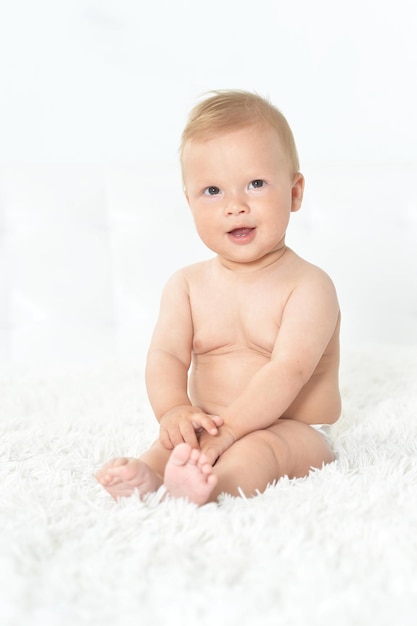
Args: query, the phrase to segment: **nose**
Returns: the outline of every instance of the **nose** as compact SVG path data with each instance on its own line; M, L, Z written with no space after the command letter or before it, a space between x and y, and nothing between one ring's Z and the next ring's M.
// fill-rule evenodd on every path
M241 194L237 193L233 193L228 196L226 200L225 211L226 215L237 215L249 212L249 207L245 199Z

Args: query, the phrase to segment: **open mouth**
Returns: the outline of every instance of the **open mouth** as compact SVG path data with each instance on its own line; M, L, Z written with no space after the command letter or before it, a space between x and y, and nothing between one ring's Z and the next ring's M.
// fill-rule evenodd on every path
M233 229L227 233L229 239L233 244L240 245L245 245L251 243L255 237L256 228L246 227L239 227L234 229Z
M240 227L242 228L237 228L232 230L228 232L228 234L234 237L241 238L249 236L255 229L254 228Z

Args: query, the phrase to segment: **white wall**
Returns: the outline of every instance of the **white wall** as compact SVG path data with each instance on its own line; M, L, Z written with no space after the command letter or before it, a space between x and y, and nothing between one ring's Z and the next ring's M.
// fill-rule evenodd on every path
M301 254L324 267L335 279L344 313L343 338L345 344L369 342L417 344L417 203L416 42L417 6L414 0L388 2L357 0L343 4L331 1L211 0L210 4L191 0L140 2L133 0L12 1L0 9L0 362L78 360L143 355L156 316L161 285L177 267L211 255L198 241L182 195L176 151L187 112L201 93L214 88L244 88L266 95L287 115L296 137L307 185L304 209L293 217L287 241Z

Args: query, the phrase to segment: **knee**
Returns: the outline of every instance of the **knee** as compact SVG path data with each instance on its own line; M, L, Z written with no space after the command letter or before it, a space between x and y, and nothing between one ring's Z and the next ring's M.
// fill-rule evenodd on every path
M250 436L253 436L252 445L255 444L258 448L262 448L264 457L266 463L274 463L277 468L277 472L280 476L282 472L287 473L288 466L290 461L290 447L285 437L282 436L273 430L266 429L253 432Z

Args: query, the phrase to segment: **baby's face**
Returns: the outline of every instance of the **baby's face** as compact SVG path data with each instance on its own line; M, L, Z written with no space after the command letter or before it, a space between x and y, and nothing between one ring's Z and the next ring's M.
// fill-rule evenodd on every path
M300 209L304 183L302 174L293 174L288 158L275 131L263 126L251 126L225 133L203 141L190 141L184 146L182 159L185 193L194 218L197 230L203 242L218 255L226 266L235 268L252 266L257 267L268 264L281 254L285 241L285 235L291 212Z

